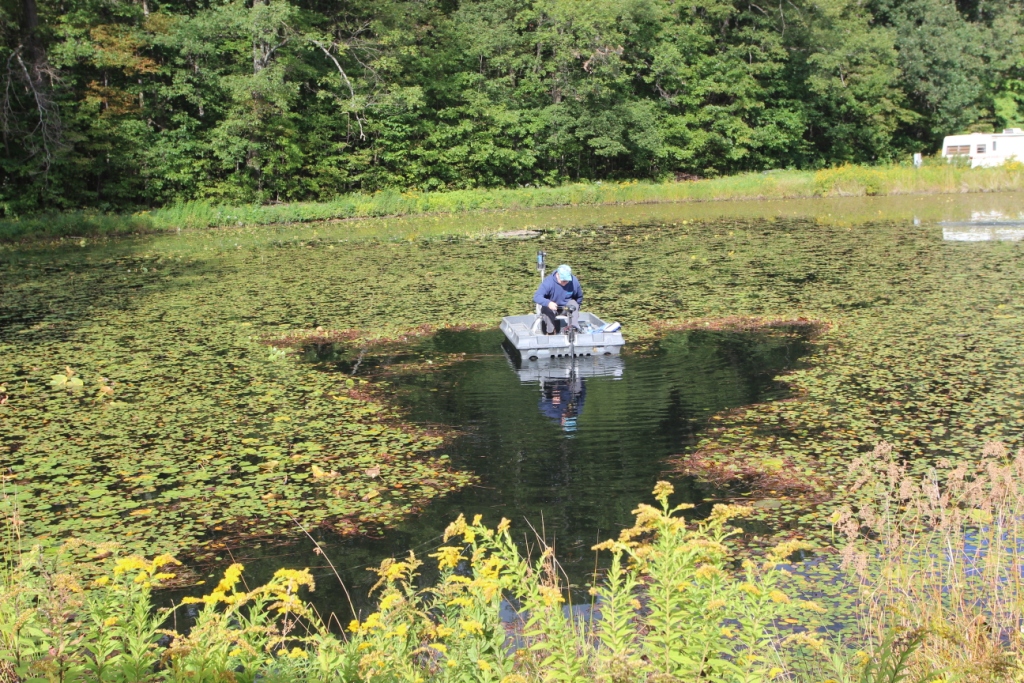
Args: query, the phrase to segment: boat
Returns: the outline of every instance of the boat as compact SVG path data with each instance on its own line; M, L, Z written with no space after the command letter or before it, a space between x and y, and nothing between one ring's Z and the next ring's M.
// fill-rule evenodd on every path
M533 361L565 357L601 355L618 355L625 342L621 332L590 312L581 312L578 317L582 330L573 334L566 333L547 335L542 332L542 316L537 314L503 317L500 326L511 346L525 359Z
M597 377L608 377L614 380L621 380L625 370L624 359L618 355L599 355L586 358L559 358L553 357L543 362L521 362L514 350L509 349L507 358L522 384L541 384L562 381L570 381L577 377L585 379Z
M588 312L578 312L578 330L569 329L566 316L559 316L563 328L561 333L548 335L543 333L543 321L538 305L533 314L509 316L503 317L500 326L510 346L525 360L535 361L553 358L619 355L625 342L618 323L609 323ZM544 261L545 251L538 253L538 268L543 282L545 268Z

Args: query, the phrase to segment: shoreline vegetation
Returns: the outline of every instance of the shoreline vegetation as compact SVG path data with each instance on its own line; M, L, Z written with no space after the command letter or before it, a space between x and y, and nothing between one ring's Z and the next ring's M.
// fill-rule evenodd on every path
M933 161L918 169L908 165L870 166L849 165L815 171L780 170L682 182L649 183L641 181L580 183L549 187L457 190L448 192L404 192L388 190L372 194L347 194L330 201L259 205L218 205L202 200L174 204L150 211L127 214L109 214L83 211L38 214L24 217L0 220L0 243L37 239L68 239L229 227L266 226L354 219L466 213L477 211L513 211L552 207L795 199L871 196L980 193L1024 190L1024 164L1013 162L994 168L973 168Z
M738 554L735 540L753 507L718 504L704 520L685 520L690 504L671 506L672 485L660 481L652 491L657 504L639 503L634 525L592 549L612 554L612 563L585 604L569 605L554 550L539 539L535 553L522 555L504 518L495 529L461 515L445 529L442 546L429 556L440 572L435 584L424 586L418 579L424 561L414 555L382 561L373 590L380 600L371 614L320 615L306 598L317 586L309 569L280 569L267 584L253 589L243 580L243 565L232 564L207 596L186 598L172 608L155 609L155 591L174 578L179 562L168 554L149 559L127 554L113 542L92 548L98 564L90 575L68 561L67 554L84 544L73 539L49 550L22 546L11 504L3 508L8 553L0 577L0 673L5 681L333 681L514 682L549 681L707 681L711 683L850 683L1019 681L1023 667L1020 657L1022 527L1019 511L1024 500L1024 449L1012 456L1002 443L988 442L977 466L939 467L921 481L913 477L887 442L850 464L857 472L858 508L842 507L832 516L832 530L843 550L824 555L817 575L845 597L838 612L822 605L820 585L792 566L792 559L816 548L793 538L755 555Z

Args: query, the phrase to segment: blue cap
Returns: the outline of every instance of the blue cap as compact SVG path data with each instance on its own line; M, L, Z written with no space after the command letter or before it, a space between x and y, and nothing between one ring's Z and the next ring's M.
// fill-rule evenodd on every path
M572 280L572 268L564 263L557 268L556 273L559 280L567 282Z

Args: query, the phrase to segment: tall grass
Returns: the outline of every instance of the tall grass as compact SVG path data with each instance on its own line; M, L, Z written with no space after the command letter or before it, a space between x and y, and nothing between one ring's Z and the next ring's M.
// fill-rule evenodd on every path
M910 668L920 674L937 670L947 671L949 679L972 683L1024 680L1024 575L1024 449L1011 458L1001 443L986 444L981 461L973 464L940 462L935 470L920 478L912 477L905 463L898 461L889 445L882 442L870 457L856 459L851 465L857 484L852 488L862 496L860 505L840 509L835 516L836 528L848 541L842 560L860 586L861 627L864 637L877 643L893 632L919 635L922 644L909 660Z
M956 164L935 163L916 169L911 166L846 166L818 171L776 171L678 183L623 182L566 184L561 186L506 189L481 189L420 193L389 190L372 194L352 194L321 202L303 202L269 205L218 205L205 200L183 202L131 215L100 214L84 212L54 213L0 221L0 241L15 241L29 237L58 238L247 225L269 225L357 218L427 214L448 214L482 210L515 210L560 206L586 206L673 202L699 202L746 199L773 199L935 193L988 192L1024 189L1024 165L1014 162L1001 167L972 169Z

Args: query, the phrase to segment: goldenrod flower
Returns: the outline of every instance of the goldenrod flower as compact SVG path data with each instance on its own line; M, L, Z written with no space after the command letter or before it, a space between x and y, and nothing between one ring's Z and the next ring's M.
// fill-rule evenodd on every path
M717 577L721 577L724 573L714 565L704 564L695 571L694 576L699 580L711 580Z
M548 586L542 586L538 588L545 606L550 607L557 605L565 601L559 589Z
M444 532L443 541L447 542L451 538L465 532L467 527L464 515L460 514L458 518L447 527Z
M429 556L437 559L439 569L443 570L456 567L462 558L462 548L447 546L441 546L437 552Z
M396 604L400 603L403 599L401 595L395 592L387 595L380 601L379 610L382 612L386 611Z
M459 626L468 633L476 635L482 635L483 631L483 625L479 622L475 620L459 620Z
M663 481L658 481L653 490L653 494L655 498L667 504L667 500L674 492L674 487L669 482Z

